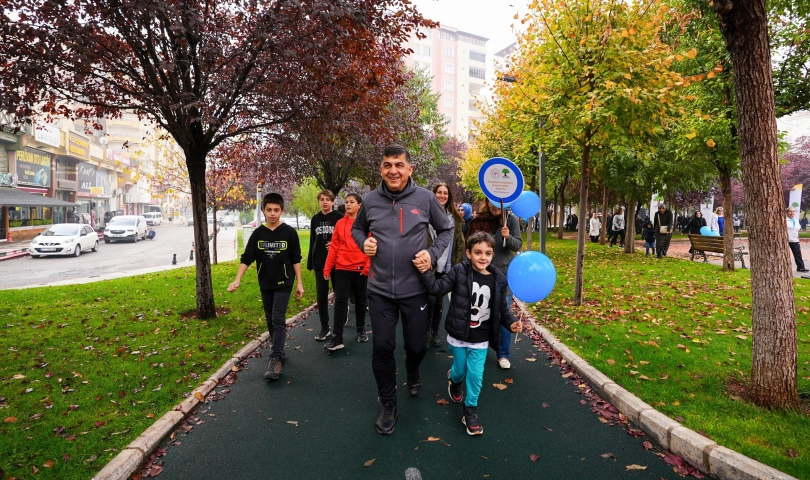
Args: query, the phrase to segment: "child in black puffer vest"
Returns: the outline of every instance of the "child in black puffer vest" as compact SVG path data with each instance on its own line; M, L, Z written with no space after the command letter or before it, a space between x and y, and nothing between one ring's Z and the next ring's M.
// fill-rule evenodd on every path
M483 372L488 347L492 341L496 346L500 339L501 325L516 333L522 331L522 324L515 319L506 303L506 276L491 264L494 252L495 240L488 232L478 231L469 236L466 242L466 255L469 260L454 266L439 280L426 270L420 270L422 281L430 294L438 297L452 292L450 309L445 320L449 350L453 358L452 368L448 372L448 389L451 400L458 403L464 400L462 421L469 435L481 435L483 431L476 412L483 381ZM462 382L466 379L466 399Z
M642 236L644 240L645 244L645 255L649 256L651 250L655 254L655 230L651 221L647 220L643 228L642 232Z

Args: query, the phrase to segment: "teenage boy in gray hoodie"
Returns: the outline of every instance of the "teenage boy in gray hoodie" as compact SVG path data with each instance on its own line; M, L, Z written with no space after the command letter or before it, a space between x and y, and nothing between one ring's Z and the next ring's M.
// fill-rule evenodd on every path
M398 318L402 317L408 394L418 396L421 390L421 378L419 367L427 351L427 338L429 327L428 294L420 279L417 266L433 266L452 240L453 232L446 214L433 193L416 185L410 177L413 171L408 151L400 145L392 145L384 149L380 170L382 181L378 188L365 196L352 229L352 237L358 245L371 259L367 296L373 335L372 366L382 407L375 427L380 434L393 434L397 415L396 370L394 355ZM428 248L428 225L432 226L438 235L432 245Z

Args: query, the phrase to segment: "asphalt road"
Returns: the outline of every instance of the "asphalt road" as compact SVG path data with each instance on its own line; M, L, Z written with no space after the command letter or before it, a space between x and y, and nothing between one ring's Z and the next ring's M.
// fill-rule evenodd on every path
M83 278L91 278L106 274L166 266L171 265L172 255L177 254L178 264L188 260L193 238L193 228L183 225L177 226L165 223L154 228L157 234L155 240L143 240L136 243L115 242L107 244L100 240L99 252L83 252L80 257L64 256L49 256L36 259L26 256L0 262L0 289L19 287L43 285L59 281Z

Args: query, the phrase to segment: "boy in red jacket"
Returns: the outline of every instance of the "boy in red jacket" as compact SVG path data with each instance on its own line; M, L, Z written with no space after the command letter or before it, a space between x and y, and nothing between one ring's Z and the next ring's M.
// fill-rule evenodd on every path
M343 327L348 321L348 304L350 293L355 299L355 313L358 342L368 342L368 336L364 330L367 305L366 292L370 262L370 258L363 252L359 248L352 238L351 233L353 223L362 203L362 198L356 194L348 194L345 203L346 215L336 222L328 254L322 274L327 281L332 275L332 282L335 293L334 325L332 330L333 336L330 341L324 348L331 351L335 351L344 348L343 338Z

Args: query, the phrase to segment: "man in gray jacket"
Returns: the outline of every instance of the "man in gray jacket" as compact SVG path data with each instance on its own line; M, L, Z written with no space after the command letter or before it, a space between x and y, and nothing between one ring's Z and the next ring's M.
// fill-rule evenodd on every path
M378 188L366 195L352 228L353 239L371 259L367 293L370 318L373 332L373 346L372 365L382 408L376 423L377 431L382 434L393 434L397 415L396 370L394 355L398 318L402 317L408 393L417 397L422 389L419 367L427 351L427 338L429 327L428 294L421 281L415 264L433 266L452 240L453 232L446 214L432 192L416 185L410 177L413 171L408 151L400 145L392 145L384 149L380 170L382 181ZM436 239L428 250L428 224L438 233Z

